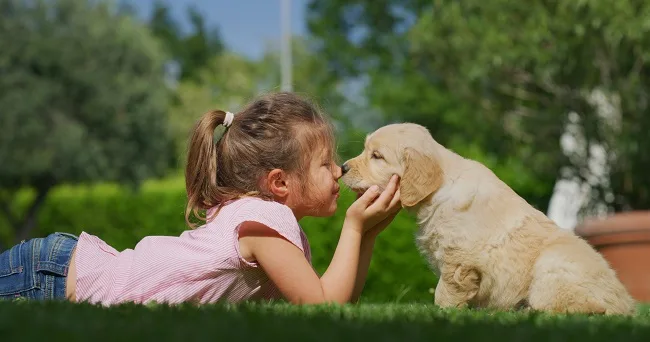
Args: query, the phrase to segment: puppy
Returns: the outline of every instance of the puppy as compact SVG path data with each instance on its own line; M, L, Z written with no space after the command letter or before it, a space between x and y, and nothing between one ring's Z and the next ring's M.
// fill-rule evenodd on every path
M435 303L441 307L484 307L504 310L522 308L551 312L572 313L633 314L636 307L635 302L602 256L583 240L571 232L561 229L551 220L520 197L489 169L480 163L462 157L437 143L426 128L415 124L406 123L384 126L366 137L364 152L343 164L343 182L350 188L358 192L364 191L373 185L386 186L392 174L400 175L401 202L404 208L416 215L419 228L416 239L417 247L440 277L435 292Z

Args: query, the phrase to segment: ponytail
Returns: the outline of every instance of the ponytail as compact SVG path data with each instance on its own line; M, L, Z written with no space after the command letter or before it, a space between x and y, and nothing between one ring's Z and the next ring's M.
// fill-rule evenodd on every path
M216 127L222 124L226 117L226 112L219 110L214 110L204 114L194 127L188 147L187 162L185 171L186 189L188 200L185 212L185 217L186 223L191 227L196 226L190 222L190 216L192 213L196 217L200 217L198 211L208 209L219 202L219 193L216 181L217 167L217 146L213 139Z

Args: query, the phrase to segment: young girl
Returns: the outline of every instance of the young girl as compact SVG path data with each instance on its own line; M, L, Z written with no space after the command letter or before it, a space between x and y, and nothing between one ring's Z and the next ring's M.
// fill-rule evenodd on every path
M331 126L313 105L291 93L279 93L260 98L235 115L221 111L207 112L197 123L191 137L185 174L188 199L185 218L192 228L178 236L151 236L143 238L133 249L117 251L99 238L83 232L77 237L63 232L25 241L0 254L0 298L59 299L108 305L126 302L147 303L152 301L171 304L185 302L203 303L283 298L292 303L350 302L357 300L364 284L375 238L394 218L400 207L396 176L382 193L373 187L360 197L347 210L338 245L328 269L320 278L312 268L309 243L297 221L306 216L330 216L336 211L341 170L334 162L334 141ZM192 216L201 218L202 211L206 211L205 224L197 228L190 223ZM215 127L225 126L224 134L214 139Z

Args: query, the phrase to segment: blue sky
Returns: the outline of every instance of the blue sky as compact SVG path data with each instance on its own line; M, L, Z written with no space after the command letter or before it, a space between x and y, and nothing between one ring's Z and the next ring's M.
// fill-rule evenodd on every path
M236 52L255 58L261 56L267 43L279 45L281 34L280 11L280 0L163 0L169 5L175 18L183 25L187 25L186 7L193 5L203 13L209 26L218 26L226 46ZM291 0L291 27L293 35L301 35L306 32L305 13L307 0ZM148 18L155 0L128 0L137 9L140 16L144 18Z

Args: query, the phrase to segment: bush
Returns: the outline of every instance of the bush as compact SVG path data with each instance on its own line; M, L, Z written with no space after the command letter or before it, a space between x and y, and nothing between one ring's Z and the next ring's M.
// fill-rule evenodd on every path
M140 239L149 235L178 235L187 228L184 221L185 195L183 178L178 177L157 181L146 181L138 193L109 183L90 186L60 186L52 192L38 216L38 230L31 235L39 237L58 231L79 234L83 231L98 236L118 250L133 248ZM416 226L413 218L402 211L387 230L380 235L377 241L362 300L376 302L433 302L432 292L437 280L416 248L414 241ZM308 236L312 249L314 267L321 273L325 271L337 244L346 210L354 199L354 194L343 190L336 214L329 218L305 218L300 222ZM13 210L23 210L34 194L25 191L16 199ZM7 246L13 239L9 226L4 221L0 221L0 238Z

